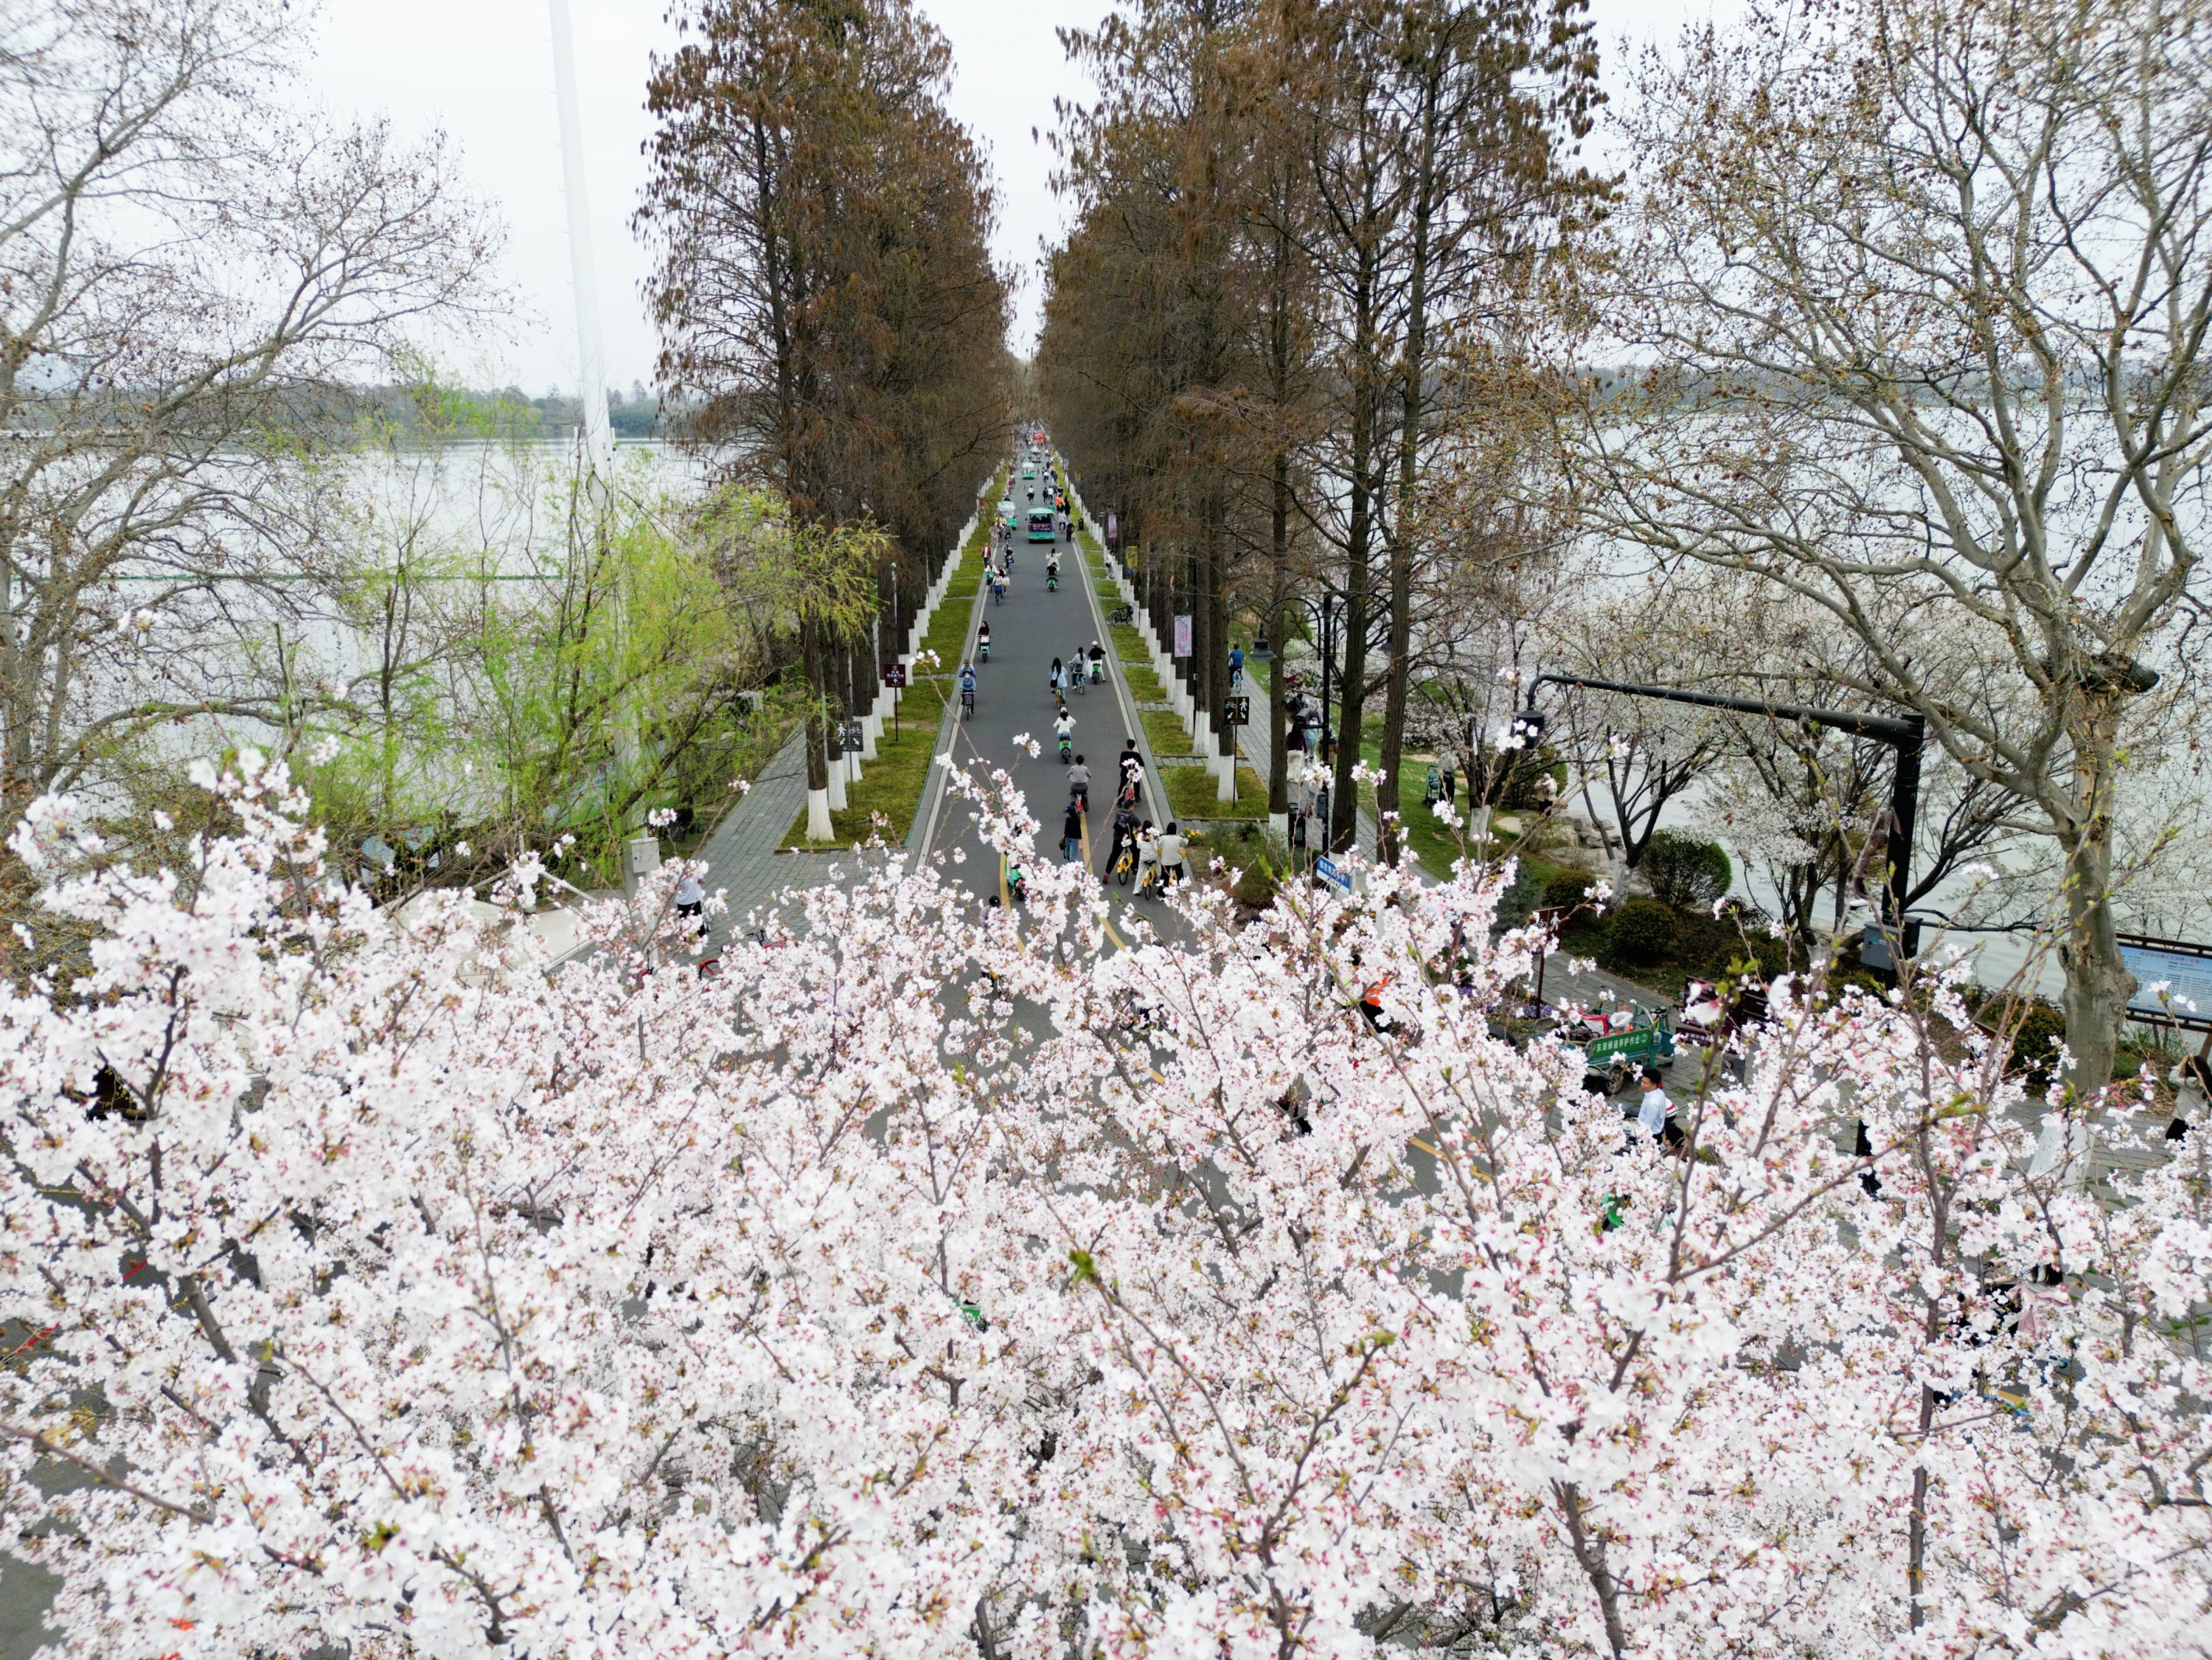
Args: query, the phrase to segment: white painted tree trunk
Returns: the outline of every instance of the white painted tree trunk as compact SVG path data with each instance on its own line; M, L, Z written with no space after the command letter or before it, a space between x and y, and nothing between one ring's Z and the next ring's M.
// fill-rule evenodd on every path
M807 798L807 820L806 840L817 842L828 842L835 839L829 790L809 789Z

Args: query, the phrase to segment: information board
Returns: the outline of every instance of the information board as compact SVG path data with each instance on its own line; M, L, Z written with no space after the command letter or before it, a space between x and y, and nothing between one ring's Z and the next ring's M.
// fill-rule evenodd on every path
M2129 1013L2141 1018L2212 1031L2212 947L2185 942L2135 936L2121 936L2119 949L2125 965L2137 981L2137 988L2126 1006ZM2150 988L2164 984L2163 992L2154 994Z

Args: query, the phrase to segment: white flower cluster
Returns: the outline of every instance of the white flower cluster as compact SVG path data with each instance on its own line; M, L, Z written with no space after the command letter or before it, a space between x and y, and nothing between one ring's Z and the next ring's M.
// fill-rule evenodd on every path
M1389 1651L1840 1656L1979 1651L2200 1652L2209 1572L2207 1367L2173 1332L2207 1297L2203 1148L2099 1198L2034 1177L1992 1055L1952 995L1933 1014L1776 987L1751 1085L1680 1061L1670 1091L1686 1157L1624 1132L1569 1049L1498 1036L1534 933L1491 940L1498 884L1471 867L1432 887L1377 868L1357 899L1294 887L1250 924L1202 884L1182 891L1182 926L1103 955L1105 908L1079 869L1036 864L1021 914L981 909L935 868L890 860L699 964L672 904L677 867L586 913L590 949L554 972L514 921L455 896L396 928L333 877L261 763L214 779L244 830L193 845L193 869L58 876L47 903L99 935L80 984L0 990L0 1082L11 1154L0 1173L0 1310L25 1335L0 1380L9 1547L60 1577L53 1623L71 1655L616 1656L1358 1656ZM1006 782L953 774L997 851L1018 854L1037 827ZM67 850L78 814L42 801L16 844ZM495 897L523 906L542 872L526 859Z

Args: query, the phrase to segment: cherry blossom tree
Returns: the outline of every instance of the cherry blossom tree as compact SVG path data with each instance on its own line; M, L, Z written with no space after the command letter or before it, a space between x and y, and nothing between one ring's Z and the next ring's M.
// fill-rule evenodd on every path
M1377 868L1354 897L1290 888L1254 923L1196 885L1166 932L1107 952L1104 898L1079 868L1032 866L1025 906L980 909L947 868L878 859L702 963L671 903L674 872L588 914L592 952L552 969L522 926L538 873L387 916L335 879L283 771L250 757L209 785L234 827L171 871L125 866L71 802L41 800L15 838L57 909L100 932L89 973L66 985L17 962L0 994L1 1286L15 1352L0 1384L9 1548L55 1572L64 1652L227 1657L349 1643L355 1656L963 1655L1752 1654L2203 1653L2212 1383L2191 1337L2212 1262L2204 1148L2105 1190L2021 1173L2032 1138L2002 1061L1943 982L1911 985L1890 1004L1778 982L1742 1082L1714 1055L1677 1064L1678 1157L1625 1133L1556 1038L1516 1047L1490 1025L1537 940L1491 931L1504 871L1467 864L1435 887ZM1004 778L957 777L998 848L1020 850L1038 829Z

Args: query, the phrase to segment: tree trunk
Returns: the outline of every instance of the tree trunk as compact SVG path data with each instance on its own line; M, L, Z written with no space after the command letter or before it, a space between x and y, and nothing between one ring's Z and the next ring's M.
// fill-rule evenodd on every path
M2063 891L2067 910L2067 938L2062 958L2066 976L2063 999L2067 1046L2073 1061L2068 1077L2078 1095L2087 1098L2111 1079L2118 1029L2126 1004L2138 985L2120 955L2110 898L2112 874L2111 821L2106 812L2095 811L2076 835L2063 843L2066 854Z

